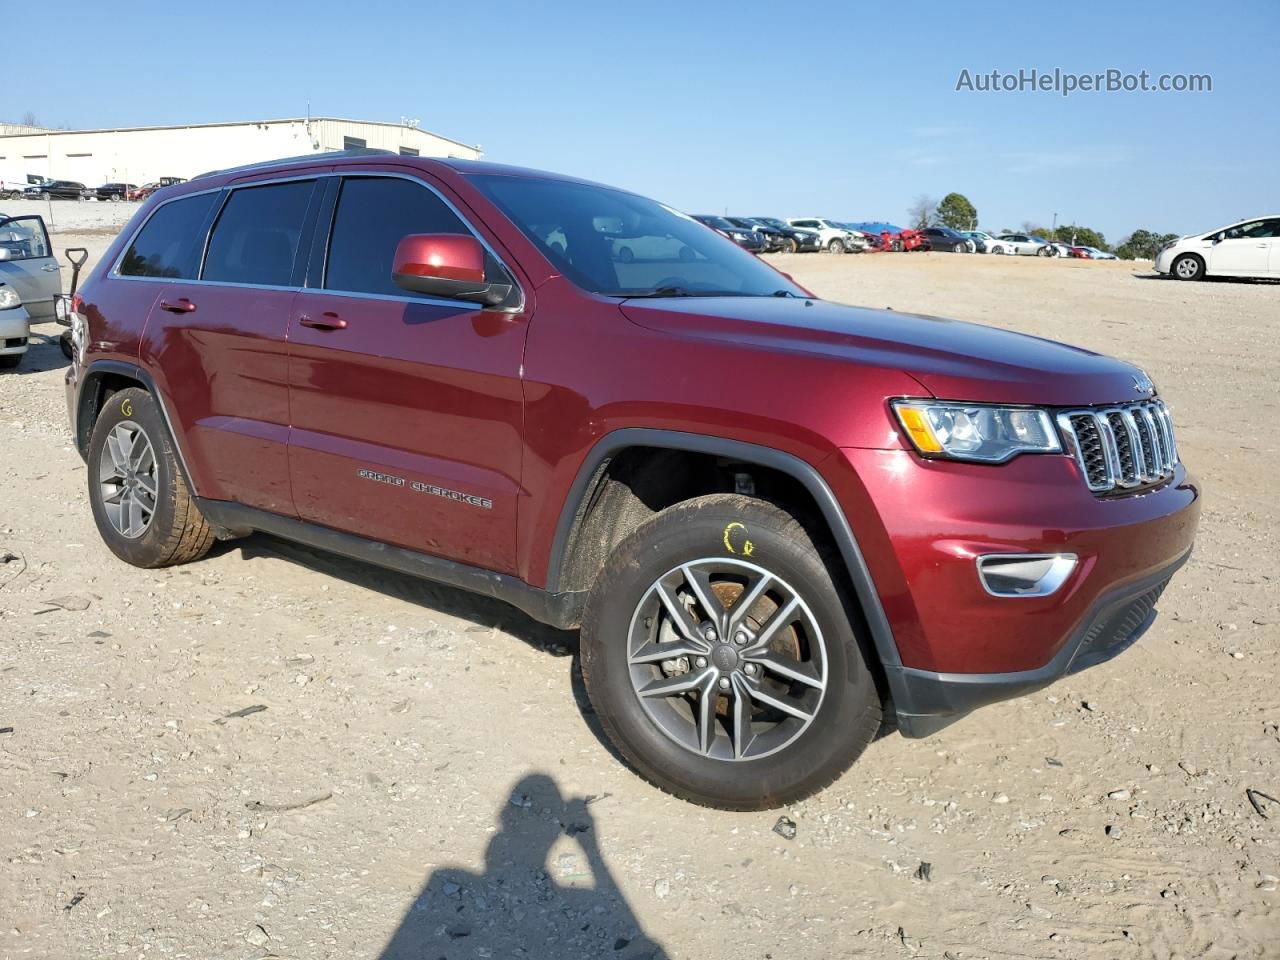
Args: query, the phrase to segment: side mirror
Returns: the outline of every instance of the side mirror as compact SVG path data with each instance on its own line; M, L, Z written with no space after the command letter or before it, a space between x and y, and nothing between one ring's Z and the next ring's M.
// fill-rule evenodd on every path
M398 245L393 260L392 272L393 280L401 288L423 294L478 303L488 306L498 306L508 300L513 290L512 284L485 282L485 250L474 236L454 234L412 234L404 237Z
M13 251L6 247L0 245L0 262L8 261L14 259L13 255Z

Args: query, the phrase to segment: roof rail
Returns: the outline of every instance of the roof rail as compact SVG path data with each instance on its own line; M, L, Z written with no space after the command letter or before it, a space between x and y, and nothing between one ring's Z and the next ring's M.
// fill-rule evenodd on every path
M344 150L316 153L276 159L227 168L213 170L201 173L190 179L195 180L223 174L246 172L287 163L310 160L323 161L354 157L378 155L397 155L393 151L377 148L356 148Z

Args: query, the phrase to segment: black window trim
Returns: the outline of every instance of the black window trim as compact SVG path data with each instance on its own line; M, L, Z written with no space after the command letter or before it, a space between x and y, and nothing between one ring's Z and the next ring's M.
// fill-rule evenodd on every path
M247 288L302 291L312 294L358 297L399 302L434 304L518 314L525 310L528 300L522 279L455 203L433 184L419 176L385 170L326 170L319 172L243 182L186 193L164 200L155 207L129 237L108 274L111 279L133 281L243 287ZM336 212L337 189L343 177L373 177L406 179L425 187L447 206L508 275L519 292L519 303L508 307L487 307L465 301L417 296L397 296L354 291L329 290L312 285L311 269L315 266L314 244L322 241L321 258L327 257L333 218ZM234 190L297 180L317 180L304 224L304 235L300 237L299 252L306 248L308 255L300 259L295 255L295 286L279 286L208 280L202 278L213 227ZM202 226L203 233L197 278L190 279L123 275L118 271L128 251L158 210L170 203L209 193L222 193L222 197L212 205L211 214ZM305 228L314 222L317 214L328 217L327 226L316 225L311 236L307 236Z

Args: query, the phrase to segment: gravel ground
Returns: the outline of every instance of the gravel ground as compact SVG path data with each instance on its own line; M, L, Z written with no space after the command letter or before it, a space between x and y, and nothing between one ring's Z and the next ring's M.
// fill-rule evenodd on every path
M884 255L777 257L780 267L828 298L989 322L1096 348L1144 365L1175 409L1183 456L1208 489L1197 553L1165 594L1158 624L1125 656L1029 697L988 708L924 742L886 735L831 790L781 813L728 814L692 807L649 788L611 755L575 681L574 636L542 628L502 605L261 537L220 546L205 562L157 572L124 567L100 544L85 501L85 470L68 440L55 327L42 327L25 366L0 376L0 558L0 648L0 957L391 958L555 957L790 958L872 957L997 958L1277 957L1280 928L1280 803L1246 797L1250 788L1280 798L1280 698L1277 694L1278 444L1257 427L1276 414L1278 284L1164 282L1131 265L967 256ZM98 257L106 241L97 223L77 223L92 233L57 236L57 248L86 243Z

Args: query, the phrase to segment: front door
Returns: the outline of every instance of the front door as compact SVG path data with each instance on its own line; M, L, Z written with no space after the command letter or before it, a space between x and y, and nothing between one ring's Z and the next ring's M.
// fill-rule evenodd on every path
M1271 244L1272 220L1258 220L1238 225L1223 232L1220 239L1207 251L1208 273L1215 274L1263 277L1268 275Z
M353 176L344 178L336 195L327 246L318 235L307 288L296 299L289 329L292 427L289 454L292 489L300 518L368 538L502 572L514 571L516 509L521 471L523 396L520 373L527 325L524 317L414 294L394 285L391 275L393 254L402 236L413 233L466 233L471 231L437 193L417 180L393 176Z
M62 292L59 266L53 253L43 219L38 216L22 216L6 219L0 217L0 281L12 287L22 299L28 313L34 322L52 319L54 315L54 297Z

